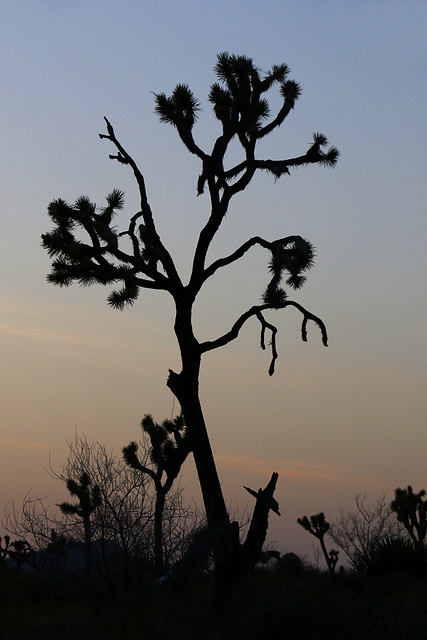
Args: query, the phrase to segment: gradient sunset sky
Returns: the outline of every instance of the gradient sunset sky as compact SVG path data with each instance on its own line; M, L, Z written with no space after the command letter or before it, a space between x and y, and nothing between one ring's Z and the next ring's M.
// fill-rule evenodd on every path
M208 212L208 197L195 198L199 161L188 153L171 127L160 123L154 112L154 92L170 94L177 83L188 83L204 107L193 135L207 151L220 131L207 99L218 52L249 55L264 70L286 61L303 94L283 126L260 146L259 158L284 158L304 154L315 130L323 132L342 154L335 170L313 166L297 170L275 182L270 174L259 174L246 192L235 198L210 254L212 259L229 253L250 236L260 235L269 240L298 233L316 245L316 263L303 290L291 296L326 322L331 345L325 350L315 325L310 327L308 345L300 341L300 317L291 309L271 315L279 329L276 374L268 377L269 353L260 350L258 322L248 323L237 342L205 356L201 381L202 400L227 503L241 514L254 505L242 486L264 487L273 471L280 472L277 494L283 517L272 516L270 533L282 549L308 554L312 542L295 522L297 517L324 511L330 520L361 491L374 497L408 484L426 489L426 288L427 4L420 1L343 0L174 2L129 0L1 0L0 7L2 73L0 86L1 248L0 323L0 512L9 500L19 502L28 490L39 496L64 494L45 472L50 457L53 467L62 465L76 430L116 451L140 436L139 421L146 412L160 421L178 410L165 383L169 367L179 369L179 358L172 329L172 304L165 293L143 291L135 307L120 313L106 306L107 287L58 289L45 282L51 263L40 245L40 235L51 228L46 212L49 201L61 197L71 202L84 193L101 206L114 187L126 191L126 204L116 223L125 230L128 218L139 210L138 193L130 169L107 158L115 150L97 135L104 132L104 114L113 124L118 137L145 175L149 199L162 238L184 276L189 272L194 244ZM197 336L207 340L222 334L247 307L257 304L268 280L268 255L255 249L238 264L218 275L200 296L195 318ZM192 461L187 462L182 481L188 495L200 501ZM272 107L279 104L278 95L271 91Z

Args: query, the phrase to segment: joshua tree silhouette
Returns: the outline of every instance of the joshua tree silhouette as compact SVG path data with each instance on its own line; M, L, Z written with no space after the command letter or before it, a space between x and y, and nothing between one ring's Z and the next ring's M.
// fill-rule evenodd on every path
M68 490L72 496L76 496L80 502L76 504L65 502L58 505L63 514L76 515L82 518L84 527L85 557L85 571L86 575L90 576L92 571L92 559L91 542L92 538L91 519L91 515L101 503L101 494L99 486L95 485L92 486L92 481L87 473L83 471L78 482L71 478L67 480L66 485Z
M178 84L169 98L163 93L155 94L155 109L161 121L173 125L188 151L200 160L201 172L197 181L197 193L200 197L207 192L210 203L210 213L200 232L194 251L190 277L187 284L181 279L171 254L160 238L148 197L144 177L136 162L119 140L111 123L105 118L107 132L99 135L112 144L117 152L109 157L130 168L135 176L140 196L140 210L131 216L128 228L120 232L110 225L116 212L124 207L124 194L116 188L107 198L107 205L99 212L89 198L82 196L71 206L60 198L49 205L48 213L55 226L54 230L42 236L42 244L53 259L48 281L58 286L67 286L75 282L86 285L122 283L122 287L109 294L108 303L119 310L135 302L141 289L160 290L170 293L175 305L174 329L180 351L182 368L178 374L170 369L167 385L179 401L191 444L209 525L224 538L221 543L218 535L212 537L217 540L216 569L224 557L223 570L219 568L218 574L230 575L223 550L227 548L234 557L240 551L238 527L230 522L208 435L199 395L199 376L203 356L213 350L224 346L236 339L246 322L255 318L261 326L260 346L266 349L266 335L270 336L271 358L269 374L273 375L278 354L276 346L277 328L266 319L264 312L292 307L302 314L301 336L307 341L307 324L312 321L319 327L323 343L327 346L327 333L323 321L296 302L289 299L281 283L283 278L289 288L299 289L306 280L305 272L314 265L314 248L310 242L297 235L270 240L257 236L250 238L228 255L208 263L208 252L227 214L231 200L247 187L257 172L266 170L277 179L289 175L292 168L315 164L333 168L340 154L335 147L327 148L327 137L314 132L312 145L301 155L279 160L258 158L256 152L258 142L280 127L294 108L301 92L299 84L288 78L290 68L285 64L273 65L270 71L263 74L250 57L220 53L214 70L218 80L212 84L208 98L222 130L209 153L196 144L193 131L200 109L199 102L186 84ZM270 258L270 277L260 304L256 304L239 315L229 330L210 341L198 341L193 324L193 308L197 297L206 282L222 269L238 261L253 247L265 249ZM275 86L279 87L281 106L273 117L265 94ZM231 165L227 152L235 140L243 154L240 162ZM265 536L259 526L258 558ZM84 232L86 242L75 232Z
M328 553L325 545L324 538L330 528L330 524L326 521L324 513L320 511L320 513L313 515L309 518L306 516L297 519L298 524L319 540L320 545L326 561L328 569L332 573L334 573L338 559L339 552L336 550L332 550Z
M421 549L424 547L424 541L427 531L427 500L423 499L426 494L425 489L415 493L410 485L405 489L397 488L395 491L395 498L391 504L391 508L397 515L397 519L403 524L415 546Z
M179 473L184 462L191 449L189 438L187 433L183 416L179 415L172 420L165 419L161 424L156 423L150 414L146 414L141 421L142 430L149 435L151 443L150 456L154 469L142 464L137 455L138 447L137 442L131 442L127 447L123 448L123 455L126 462L129 466L149 476L153 481L156 493L154 532L154 547L155 563L158 568L163 566L163 515L166 497Z

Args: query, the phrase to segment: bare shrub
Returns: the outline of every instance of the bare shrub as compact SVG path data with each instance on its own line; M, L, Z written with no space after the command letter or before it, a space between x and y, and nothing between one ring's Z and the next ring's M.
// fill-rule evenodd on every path
M367 493L355 495L355 508L340 508L339 515L331 524L328 534L334 542L348 557L352 566L361 555L368 554L370 549L381 541L387 538L394 538L402 535L402 526L397 520L384 493L372 501L368 500Z

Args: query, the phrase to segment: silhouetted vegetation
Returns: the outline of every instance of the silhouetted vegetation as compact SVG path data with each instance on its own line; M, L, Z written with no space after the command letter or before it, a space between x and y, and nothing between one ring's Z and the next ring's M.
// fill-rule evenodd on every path
M189 280L186 284L180 277L170 251L161 240L149 201L144 176L134 159L121 143L111 123L105 117L106 131L99 137L110 142L116 150L110 158L132 169L139 191L141 209L130 215L128 227L120 231L113 225L113 218L124 206L124 194L116 188L108 195L106 206L99 210L87 196L80 196L72 206L60 198L51 202L47 211L55 228L42 236L42 243L52 260L52 269L47 281L62 287L77 283L84 285L122 285L109 294L108 303L118 310L135 303L142 289L166 291L174 300L175 316L173 325L183 366L179 373L169 370L167 385L179 401L196 466L215 555L215 564L222 581L221 593L231 585L239 565L242 575L252 567L264 544L272 495L277 479L274 473L263 493L259 492L253 514L254 526L249 528L250 538L241 544L237 522L230 522L207 431L199 395L199 378L203 355L234 341L247 321L254 319L259 322L261 347L265 350L269 336L271 353L269 375L273 375L278 355L276 343L277 328L265 317L265 312L292 307L302 315L301 336L306 341L309 321L318 326L323 344L327 346L327 333L323 321L296 302L289 300L281 280L291 289L300 289L306 280L306 272L314 265L314 246L297 234L272 240L257 236L250 238L228 255L209 263L208 253L228 212L231 201L249 185L257 172L266 170L277 179L288 175L293 168L315 164L326 167L334 167L340 154L335 147L330 147L325 134L315 132L310 146L299 156L275 160L257 158L257 143L280 127L294 108L301 93L300 84L288 78L290 70L286 64L275 65L263 74L250 57L220 53L214 70L218 80L210 88L208 98L221 130L210 152L202 149L195 140L194 129L201 106L187 84L178 84L170 96L162 93L155 94L155 110L161 121L174 127L188 152L196 156L200 163L200 173L196 183L197 196L208 196L210 212L196 243ZM222 269L238 261L253 247L264 248L269 259L269 272L262 302L239 314L230 329L212 340L199 342L193 323L193 307L205 283ZM266 94L276 86L279 90L280 108L273 115ZM235 165L228 152L236 143L242 158ZM157 553L160 562L160 548Z
M92 480L87 472L83 471L79 478L79 482L70 477L66 482L67 488L71 495L77 497L79 501L76 505L75 503L64 502L59 505L61 512L65 515L78 516L82 519L84 530L85 560L85 573L90 576L92 569L92 553L91 549L92 535L92 531L91 516L101 504L101 492L98 484L92 484Z
M191 449L190 442L182 415L177 416L174 420L165 420L160 424L156 423L151 415L146 414L141 422L142 430L150 437L150 444L149 459L154 468L149 466L137 456L138 450L138 444L133 442L123 449L123 454L126 464L133 469L137 470L151 479L154 485L155 491L154 538L154 555L156 566L161 568L164 564L163 539L163 523L166 498L181 470L183 464ZM162 480L165 474L166 479Z
M219 619L212 607L212 596L216 589L210 556L212 545L209 539L212 530L195 522L192 533L182 542L185 549L160 579L154 553L134 552L130 558L136 569L123 576L123 555L110 562L107 573L99 555L94 554L92 573L67 565L73 553L70 539L52 531L43 561L35 559L26 540L1 540L2 559L15 561L0 564L0 637L5 640L49 638L133 639L170 637L179 640L225 638L229 640L274 639L278 637L286 639L364 640L369 637L384 640L424 640L427 633L427 580L425 543L413 538L405 527L400 535L375 536L368 547L354 552L351 569L320 570L292 552L281 555L275 550L263 553L250 580L237 581ZM320 540L331 533L324 513L298 519L303 528ZM100 502L91 500L91 524L96 532L97 511L103 512L102 491L96 492ZM404 502L419 505L424 493L405 492ZM91 494L95 486L82 479L78 489ZM74 520L73 532L82 520L66 510L64 515ZM77 470L74 459L63 468ZM402 512L392 509L391 514L397 520ZM154 538L146 538L146 544L154 545ZM46 562L47 557L56 558L56 562ZM325 548L325 560L330 557Z
M271 511L281 516L274 494L279 474L273 473L263 490L246 488L256 501L245 535L227 511L198 393L202 356L237 339L243 326L252 318L259 322L261 347L272 352L268 373L273 376L277 359L276 329L265 313L290 307L302 314L301 337L306 342L309 321L318 326L323 344L327 347L327 330L322 320L289 298L284 288L301 289L314 262L314 246L296 234L271 240L255 235L227 255L210 262L207 255L236 195L245 190L260 169L285 180L293 168L315 164L333 168L340 154L319 131L303 155L279 160L257 158L257 143L283 124L302 93L298 83L288 79L289 68L283 63L262 74L250 58L222 53L217 58L216 77L207 96L221 130L209 153L198 146L193 133L201 105L186 84L178 84L169 97L163 93L155 94L155 110L161 121L174 127L188 152L201 161L196 193L209 198L209 213L196 242L188 283L182 281L170 252L160 238L148 198L144 176L106 117L106 132L99 135L116 149L109 157L132 170L139 191L140 210L129 214L127 226L121 230L112 225L116 213L124 208L124 194L116 188L107 197L106 206L100 209L86 196L80 196L72 206L60 198L50 203L48 213L54 227L41 238L53 264L47 281L59 286L100 284L117 287L108 295L108 304L119 310L135 303L142 289L168 292L175 305L174 329L183 365L179 373L169 370L167 385L180 403L181 415L158 424L148 413L142 421L143 441L124 446L122 459L108 453L102 445L76 437L64 468L51 476L63 482L77 502L61 502L59 513L52 514L42 499L25 497L21 515L12 507L4 524L11 535L0 541L0 637L4 640L60 639L213 639L356 640L425 639L427 624L426 529L426 492L397 489L391 506L380 500L370 509L363 498L356 498L356 513L341 511L340 518L330 524L322 512L298 519L299 524L319 541L329 571L320 571L292 552L263 551ZM193 306L205 283L222 269L240 260L254 246L265 250L270 261L262 301L239 314L229 330L211 340L200 343L193 325ZM189 453L193 453L205 507L206 523L184 506L181 489L173 486ZM327 551L327 535L349 556L351 568L338 567L338 550ZM278 86L281 106L273 115L266 93ZM241 151L240 162L230 164L228 152L232 144Z
M79 501L65 508L61 505L62 520L48 520L46 510L27 513L27 534L32 533L33 546L23 535L14 541L7 535L0 542L0 639L11 640L87 638L92 640L157 638L227 640L276 639L379 640L424 640L427 632L427 581L425 540L411 534L412 529L399 528L400 534L379 536L377 531L367 547L359 547L352 556L351 568L336 567L338 555L327 551L325 539L333 531L323 512L298 519L299 524L320 542L327 565L327 572L314 567L306 560L291 552L282 554L268 548L259 556L250 580L237 578L219 617L212 605L217 587L212 561L212 529L203 525L195 514L186 509L169 510L169 500L174 501L172 489L165 494L162 534L163 564L159 567L154 530L157 494L149 468L161 478L159 467L172 465L165 477L173 478L185 453L174 450L180 437L185 438L185 426L180 418L158 425L150 415L143 418L143 441L125 452L126 463L107 453L103 447L78 436L69 445L69 457L60 474L50 474L65 483ZM401 501L386 513L398 523L404 508L417 515L417 525L422 524L424 492L396 491ZM270 509L274 485L255 503L258 507L268 500ZM87 526L90 530L91 571L86 564ZM138 544L120 547L117 541L125 541L133 533ZM170 437L172 451L168 454L161 448ZM46 531L53 522L59 530L50 529L48 538ZM391 520L383 531L393 531ZM357 496L355 504L368 504ZM44 524L40 537L37 532L42 520ZM140 469L133 458L138 453ZM172 530L174 551L170 551ZM384 496L379 502L383 513ZM38 540L39 548L35 551L34 540Z
M425 558L426 550L418 547L414 547L410 540L400 537L395 538L387 537L372 544L366 551L356 554L353 565L355 570L358 574L370 577L384 576L393 573L401 572L416 575L421 575L425 573Z
M427 530L427 500L423 499L426 494L425 490L414 493L412 487L408 485L407 489L396 488L395 493L395 498L391 504L391 508L397 515L398 521L402 523L416 548L423 549Z
M365 640L372 637L381 640L425 640L427 625L427 583L425 578L402 572L372 577L343 572L334 575L313 568L302 562L298 569L279 562L273 568L256 570L251 581L236 587L220 627L213 625L210 606L213 589L213 575L207 574L162 587L153 587L154 577L148 570L144 578L114 591L106 589L102 582L77 576L46 573L26 574L10 571L0 576L0 637L4 640L72 639L111 640L119 638L124 640L159 639L169 637L175 640L215 640L222 637L231 640L274 640L279 637L288 640Z
M359 494L355 496L354 507L339 507L339 514L331 523L328 535L333 541L344 553L353 567L355 559L366 553L383 539L401 537L404 528L397 519L384 493L379 497L369 502L367 494Z
M330 524L326 521L324 513L322 511L321 513L313 515L309 518L305 515L297 520L298 524L319 540L320 545L328 568L331 573L334 573L338 560L339 552L335 550L327 551L324 539L326 534L330 529Z
M16 540L11 543L9 535L1 545L1 558L4 565L7 557L19 566L24 563L36 569L48 568L57 571L71 570L78 573L84 571L87 576L91 575L93 565L107 577L120 570L125 581L149 567L156 566L160 575L178 562L186 550L193 531L201 526L203 520L196 511L184 505L181 487L172 488L180 469L180 462L188 448L184 425L180 417L164 423L157 428L151 416L144 416L142 441L131 444L132 456L126 446L123 460L117 457L98 442L88 442L86 438L77 434L74 441L68 443L69 449L68 459L60 474L50 469L51 477L64 483L70 493L78 498L78 503L61 502L58 512L40 498L24 497L21 513L13 504L6 507L6 519L3 525ZM179 429L177 437L181 445L179 451L173 446L166 446L167 434ZM163 458L168 469L166 483L162 486ZM152 437L148 437L147 424L153 426ZM165 430L160 438L159 428ZM84 566L80 560L83 552ZM171 432L166 432L165 423ZM154 463L155 471L149 467Z

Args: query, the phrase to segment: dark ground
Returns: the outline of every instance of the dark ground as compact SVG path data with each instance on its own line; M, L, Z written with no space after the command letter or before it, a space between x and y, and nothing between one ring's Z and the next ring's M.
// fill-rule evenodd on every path
M333 576L307 567L290 574L277 567L269 570L257 571L251 583L239 586L226 611L214 625L211 605L212 579L208 576L159 589L152 587L152 579L140 580L126 588L117 581L114 586L77 577L38 573L29 575L8 570L0 572L0 640L196 640L327 640L427 640L427 579L400 573L381 578L363 578L354 574L340 574Z

